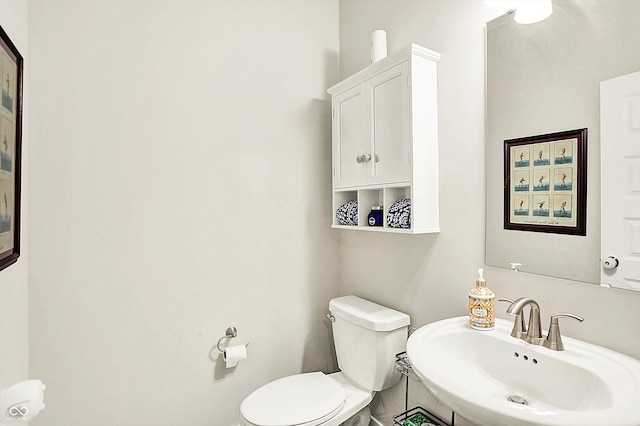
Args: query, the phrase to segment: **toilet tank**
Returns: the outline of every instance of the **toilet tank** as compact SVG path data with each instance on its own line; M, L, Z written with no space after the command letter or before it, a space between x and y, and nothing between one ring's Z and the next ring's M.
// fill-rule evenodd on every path
M338 365L342 372L357 384L370 391L377 391L385 389L397 383L402 375L395 370L395 355L405 350L410 320L408 315L355 296L345 296L330 300L329 310L334 319L332 325Z

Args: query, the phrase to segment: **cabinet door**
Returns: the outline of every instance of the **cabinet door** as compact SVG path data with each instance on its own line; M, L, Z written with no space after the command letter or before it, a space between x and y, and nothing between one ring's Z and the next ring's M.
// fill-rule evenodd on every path
M368 164L369 170L368 184L379 184L410 181L411 175L411 144L409 128L409 70L408 63L404 62L370 79L370 88L372 119L370 127L370 144L371 160Z
M333 173L334 187L337 188L362 185L366 182L366 163L363 158L366 153L366 131L367 125L365 96L361 84L338 95L333 98L333 164L334 168Z

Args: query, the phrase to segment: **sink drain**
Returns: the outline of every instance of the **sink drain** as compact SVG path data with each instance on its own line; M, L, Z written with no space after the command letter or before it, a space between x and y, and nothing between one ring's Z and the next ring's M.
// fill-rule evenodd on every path
M508 397L508 400L511 402L523 405L528 405L528 403L525 399L521 397L516 395L513 395Z

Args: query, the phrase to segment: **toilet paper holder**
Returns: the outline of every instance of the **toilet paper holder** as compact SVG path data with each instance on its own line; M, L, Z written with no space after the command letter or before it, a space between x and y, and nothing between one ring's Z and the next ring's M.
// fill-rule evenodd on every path
M226 352L225 351L221 346L220 347L221 343L224 339L229 339L237 337L237 331L236 327L230 326L232 327L228 327L226 331L224 336L219 339L216 346L218 350L222 353ZM249 343L245 343L245 347L248 347Z

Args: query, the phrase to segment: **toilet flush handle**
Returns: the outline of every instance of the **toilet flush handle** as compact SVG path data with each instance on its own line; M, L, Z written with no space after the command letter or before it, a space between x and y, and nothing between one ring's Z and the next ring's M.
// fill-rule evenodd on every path
M328 312L326 315L328 319L332 322L335 322L335 317L330 313L332 312Z

